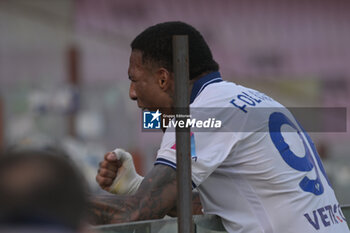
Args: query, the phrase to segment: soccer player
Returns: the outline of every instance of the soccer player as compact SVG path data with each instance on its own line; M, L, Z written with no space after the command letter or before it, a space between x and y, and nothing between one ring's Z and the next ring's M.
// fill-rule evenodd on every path
M219 67L213 58L210 49L201 34L190 25L180 22L166 22L148 28L135 38L131 44L130 65L128 71L130 82L130 98L137 101L138 107L167 114L173 114L174 100L174 76L172 64L172 35L189 35L189 64L191 92L190 106L191 114L198 117L202 114L213 117L222 116L222 125L226 130L193 131L191 142L195 151L192 162L192 178L193 188L199 192L194 193L193 201L194 213L199 213L202 208L205 213L219 215L227 232L253 233L298 233L325 232L340 233L349 232L347 224L313 143L311 139L294 117L284 106L262 93L233 83L224 81L219 72ZM121 149L107 153L101 163L96 179L102 188L118 195L112 196L107 200L95 200L93 210L96 223L114 223L147 219L161 218L167 214L174 214L176 203L176 156L175 133L167 129L164 134L154 167L144 178L136 174L130 154Z

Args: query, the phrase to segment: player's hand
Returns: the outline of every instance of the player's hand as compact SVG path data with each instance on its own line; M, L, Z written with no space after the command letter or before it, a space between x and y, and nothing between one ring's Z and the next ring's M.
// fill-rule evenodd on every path
M122 161L118 160L116 154L113 152L109 152L104 155L104 160L99 163L99 167L96 179L97 182L101 188L107 191L110 191L110 187L117 176L118 170L122 165Z
M136 172L131 154L122 149L118 148L111 152L106 154L104 160L100 164L100 168L97 175L96 179L99 184L101 188L112 193L117 194L134 194L137 190L143 179L144 178L136 173Z

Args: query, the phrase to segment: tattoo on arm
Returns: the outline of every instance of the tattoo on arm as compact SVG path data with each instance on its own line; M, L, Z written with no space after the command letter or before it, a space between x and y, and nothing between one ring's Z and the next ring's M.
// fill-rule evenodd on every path
M89 216L89 222L94 225L113 223L124 222L132 221L132 215L134 211L133 204L138 202L132 197L127 198L123 196L118 197L108 196L99 196L90 201Z
M168 166L160 165L156 165L144 179L141 184L136 194L129 196L115 195L117 196L101 196L93 199L90 203L90 224L102 224L126 222L149 219L155 219L164 217L176 204L176 197L177 193L176 182L176 171Z
M197 191L193 191L192 194L192 214L195 215L201 215L203 214L202 209L202 205L199 197L199 193ZM173 217L177 217L177 206L175 206L166 214L169 216Z

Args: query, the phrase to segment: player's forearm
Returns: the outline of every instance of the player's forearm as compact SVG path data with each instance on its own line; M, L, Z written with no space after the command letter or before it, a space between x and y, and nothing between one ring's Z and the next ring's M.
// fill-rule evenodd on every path
M203 214L202 209L202 205L199 197L199 193L197 192L192 192L192 214L195 215L201 215ZM177 206L175 206L166 214L169 216L173 217L177 217Z
M128 222L137 220L138 217L137 208L136 208L139 204L139 200L133 197L113 196L97 196L90 200L89 213L89 222L94 225L106 224L115 223Z
M161 218L165 216L168 210L161 207L160 203L156 203L156 201L144 201L138 197L132 196L104 196L100 197L97 197L90 201L89 218L90 218L89 222L94 225L128 222L149 219L157 219Z
M136 194L132 195L100 196L91 200L90 213L90 224L103 224L127 222L141 220L163 218L176 204L176 173L172 168L162 165L158 165L144 178Z
M193 192L192 195L192 207L193 215L201 215L203 214L202 209L202 205L200 200L199 193L197 192Z

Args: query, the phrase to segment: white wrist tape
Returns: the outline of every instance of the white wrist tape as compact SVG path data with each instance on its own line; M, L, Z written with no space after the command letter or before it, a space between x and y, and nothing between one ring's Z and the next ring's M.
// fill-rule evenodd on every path
M110 187L109 191L112 193L117 194L128 194L130 195L136 193L143 179L143 177L137 174L134 165L133 160L131 154L122 149L118 148L113 151L115 154L118 160L122 161L122 165L118 170L117 175L115 179Z

